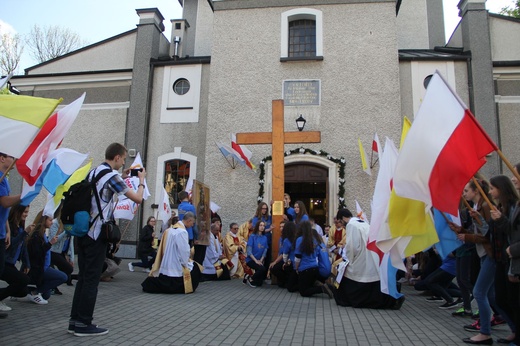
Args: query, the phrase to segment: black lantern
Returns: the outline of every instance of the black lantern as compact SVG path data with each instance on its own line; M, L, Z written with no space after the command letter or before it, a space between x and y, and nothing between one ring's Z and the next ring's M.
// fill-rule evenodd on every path
M302 131L304 129L306 122L306 120L302 117L301 113L300 115L296 120L297 127L299 131Z

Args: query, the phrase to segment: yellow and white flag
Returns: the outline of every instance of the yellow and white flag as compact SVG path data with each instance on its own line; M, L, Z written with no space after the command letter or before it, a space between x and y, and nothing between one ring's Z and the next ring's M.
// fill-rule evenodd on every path
M362 143L360 139L358 139L359 148L360 152L362 167L363 171L367 173L369 175L371 175L371 170L369 165L368 164L368 158L366 153L363 147Z

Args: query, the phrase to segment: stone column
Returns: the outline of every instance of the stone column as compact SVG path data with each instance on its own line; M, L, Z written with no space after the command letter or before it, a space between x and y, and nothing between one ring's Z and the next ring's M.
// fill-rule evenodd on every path
M462 19L462 32L464 51L471 51L471 59L469 63L468 69L470 104L469 106L479 122L495 143L499 144L499 136L498 125L496 116L495 93L493 75L493 71L490 36L489 19L488 12L485 7L486 0L461 0L458 5L460 11L459 15ZM500 160L497 154L495 152L487 158L488 162L481 170L487 178L500 173Z

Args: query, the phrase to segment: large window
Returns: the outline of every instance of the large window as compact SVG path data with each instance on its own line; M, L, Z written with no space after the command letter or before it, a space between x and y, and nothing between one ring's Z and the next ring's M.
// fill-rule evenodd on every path
M190 173L190 162L188 161L177 159L165 161L164 178L164 187L169 196L170 204L173 205L177 205L179 202L178 197L178 193L185 190L189 179Z
M322 12L316 9L304 8L290 10L282 13L281 18L281 61L300 60L323 60L323 47Z
M316 56L316 24L315 20L305 19L300 19L289 22L289 34L288 57L309 57Z

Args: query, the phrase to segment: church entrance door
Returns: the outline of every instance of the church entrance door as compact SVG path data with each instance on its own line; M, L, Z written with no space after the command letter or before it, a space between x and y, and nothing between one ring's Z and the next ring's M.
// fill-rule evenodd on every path
M285 192L291 196L291 202L293 205L295 201L300 200L305 204L309 216L315 219L316 223L323 227L329 219L328 211L329 171L326 167L321 166L317 164L307 163L294 163L285 165Z

